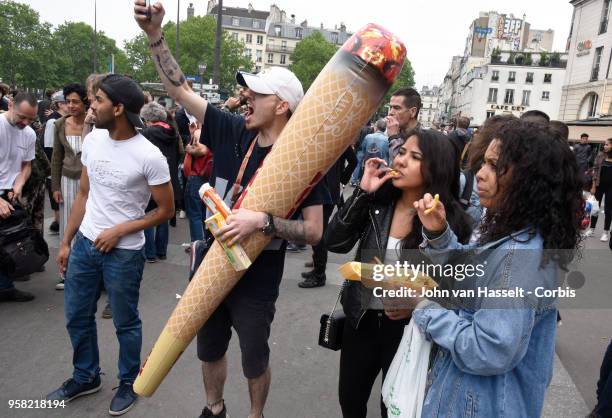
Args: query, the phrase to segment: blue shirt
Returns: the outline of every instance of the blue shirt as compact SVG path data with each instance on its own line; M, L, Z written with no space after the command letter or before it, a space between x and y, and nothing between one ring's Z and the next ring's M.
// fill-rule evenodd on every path
M428 377L428 386L422 417L466 417L470 416L520 418L540 416L547 387L552 379L557 315L557 298L537 298L530 296L523 298L477 298L471 306L448 310L433 301L420 302L412 317L422 332L440 347ZM478 263L486 262L485 274L477 280L478 285L494 289L510 289L518 287L532 292L536 287L557 288L558 266L552 261L542 266L543 240L539 234L524 230L473 251ZM441 236L433 240L425 239L422 249L436 263L448 262L453 253L447 249L472 249L476 247L460 245L452 231L448 228ZM455 282L458 287L474 287L463 282Z
M384 133L380 132L376 132L371 134L366 135L361 145L360 151L363 153L364 159L368 159L374 157L384 159L389 165L389 142L387 137Z

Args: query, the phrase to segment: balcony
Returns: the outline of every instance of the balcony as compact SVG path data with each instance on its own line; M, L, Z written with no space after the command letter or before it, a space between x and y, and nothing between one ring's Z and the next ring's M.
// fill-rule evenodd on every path
M267 46L266 44L266 52L273 52L285 54L290 54L294 52L295 48L295 47L284 46L280 45L272 45L268 44Z

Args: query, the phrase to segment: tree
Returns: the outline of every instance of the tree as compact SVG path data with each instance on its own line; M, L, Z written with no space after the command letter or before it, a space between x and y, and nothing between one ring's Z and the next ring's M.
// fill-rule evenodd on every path
M29 6L8 0L0 0L0 27L2 27L3 33L0 51L0 77L13 87L42 87L56 83L53 59L53 52L50 47L51 31L51 25L47 23L40 23L39 14Z
M93 71L94 29L84 22L68 22L59 26L53 34L54 49L57 55L58 75L61 85L73 82L83 83L87 77ZM103 32L98 32L97 46L98 54L98 59L96 72L109 72L111 56L115 55L115 73L129 73L126 54L117 47L115 41L105 36Z
M181 22L179 35L181 52L179 61L179 65L186 76L192 76L199 75L199 63L205 63L208 69L212 70L214 49L216 21L212 16L195 16ZM239 70L250 71L252 66L250 59L244 55L244 43L234 39L224 30L222 42L220 89L232 91L235 84L235 73ZM160 81L152 61L146 36L142 34L124 44L127 54L128 65L135 79L142 82L147 81ZM176 37L176 24L171 21L165 24L163 28L168 45L174 45ZM206 79L212 77L212 71L205 74Z
M318 31L314 31L311 35L301 40L297 45L291 57L292 63L289 68L293 71L302 84L304 91L307 91L318 75L323 68L336 52L336 47L325 39L323 35Z

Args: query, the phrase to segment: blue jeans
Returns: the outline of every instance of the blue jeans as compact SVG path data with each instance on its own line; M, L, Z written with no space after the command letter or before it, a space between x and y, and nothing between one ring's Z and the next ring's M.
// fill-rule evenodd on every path
M168 243L169 229L168 221L165 222L152 228L145 229L144 232L146 241L145 242L145 254L147 259L154 259L161 256L166 256Z
M0 272L0 290L9 290L14 288L13 281L14 280L5 275Z
M206 218L206 208L199 195L199 188L207 181L201 177L195 176L191 176L187 178L187 182L185 196L185 210L189 221L190 237L191 241L202 240L204 237L204 228L203 223Z
M362 173L362 161L363 163L364 153L361 151L357 151L356 154L357 160L357 164L352 175L351 180L352 183L359 183Z
M129 250L116 248L106 254L99 252L91 241L78 232L70 255L66 274L64 294L66 325L73 348L73 363L74 367L73 378L79 383L91 383L100 372L99 363L99 355L95 317L102 281L106 289L113 314L113 319L119 344L118 377L120 381L133 382L138 374L140 366L140 356L142 341L142 327L138 311L139 290L144 264L144 250Z

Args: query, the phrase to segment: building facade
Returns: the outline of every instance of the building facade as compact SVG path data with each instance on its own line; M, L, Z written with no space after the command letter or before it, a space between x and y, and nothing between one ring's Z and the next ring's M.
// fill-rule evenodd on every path
M612 115L612 87L610 83L610 68L612 60L612 27L609 23L610 15L610 0L574 0L569 2L574 6L574 10L568 44L568 67L562 92L562 101L560 109L560 118L564 121L570 121L596 119Z
M296 25L294 14L288 17L285 11L280 9L277 5L272 4L269 11L255 10L250 3L247 8L229 7L223 7L222 26L232 37L243 42L245 46L245 53L251 60L253 64L253 71L258 72L266 68L274 66L288 67L291 63L291 55L300 41L317 30L331 43L339 47L353 34L346 32L346 26L341 23L332 30L321 27L311 27L306 20ZM216 16L218 6L216 0L208 0L207 15Z
M250 3L247 8L229 7L223 7L222 24L222 28L228 32L234 39L242 41L245 46L245 53L251 60L253 64L253 71L258 72L265 68L264 59L267 39L266 38L266 26L271 12L265 11L255 10ZM218 4L215 0L209 0L208 4L207 13L216 17Z
M438 113L439 93L439 89L436 85L431 88L427 86L423 86L420 92L422 103L422 107L420 111L418 116L418 120L423 127L430 128L437 118Z
M479 126L490 116L502 113L511 113L517 116L528 110L536 109L545 112L553 119L558 117L561 97L561 90L565 76L566 54L551 52L555 34L552 29L544 30L532 29L525 16L517 18L512 15L491 11L481 13L470 25L463 56L454 56L440 89L439 100L438 122L443 125L449 123L458 116L470 117L472 126Z
M528 110L537 110L545 112L551 119L557 119L561 100L561 92L565 76L566 54L559 54L558 60L551 61L538 54L529 65L510 60L511 52L503 52L500 60L472 69L465 80L460 93L457 97L456 110L455 116L465 116L470 117L472 126L480 126L485 120L494 115L509 114L519 117Z

